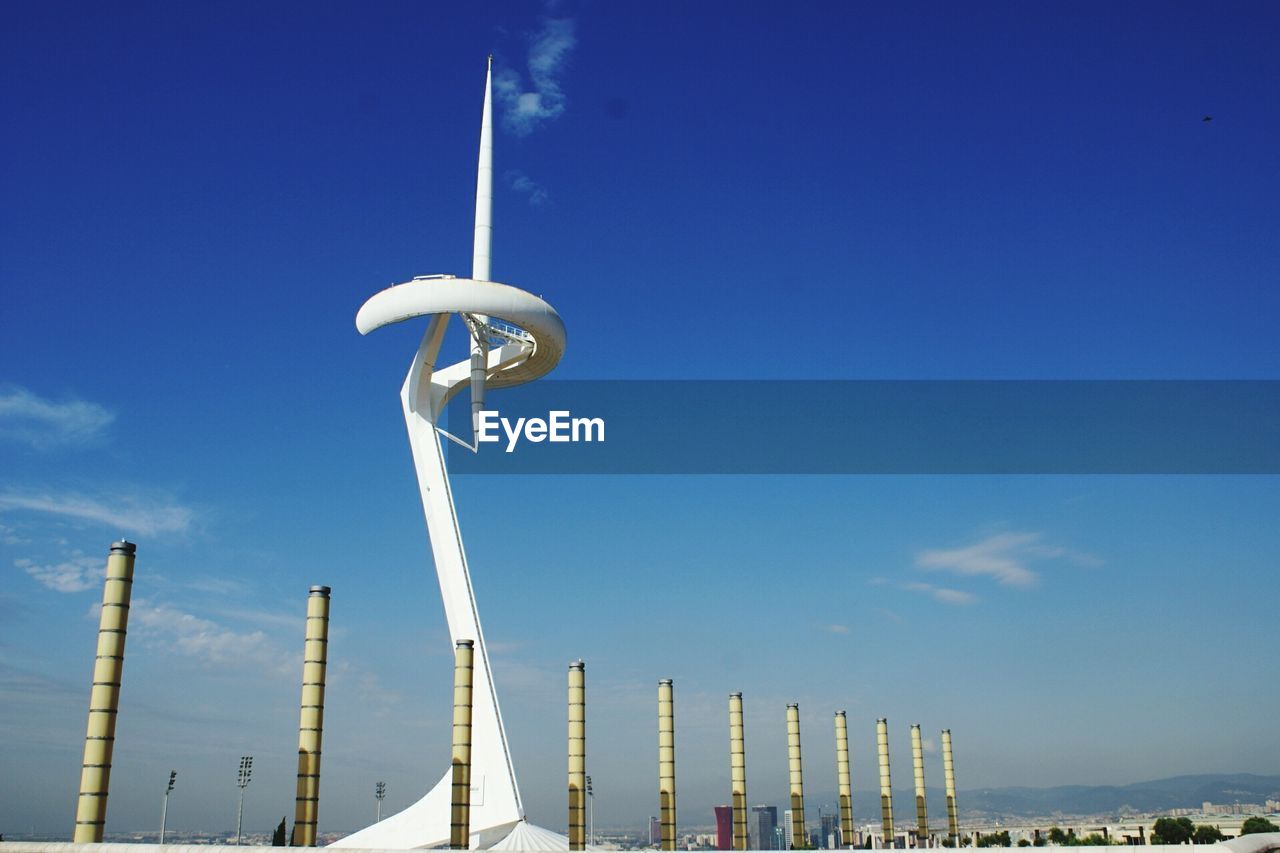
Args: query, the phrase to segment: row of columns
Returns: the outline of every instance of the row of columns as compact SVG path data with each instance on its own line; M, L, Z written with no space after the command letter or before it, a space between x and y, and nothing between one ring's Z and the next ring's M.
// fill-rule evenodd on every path
M122 540L112 543L108 555L82 765L72 842L77 843L99 843L103 839L124 659L137 545ZM316 841L327 651L330 588L323 586L312 586L308 596L303 665L293 846L314 846Z
M676 808L673 681L665 678L658 683L660 850L676 850ZM575 797L581 785L584 758L583 665L579 661L570 667L569 715L570 723L569 756L570 850L585 850L584 835L574 832L575 820L580 828L581 804ZM729 697L730 774L733 836L732 847L736 850L748 850L745 746L742 693L732 693ZM803 772L798 703L786 706L788 761L793 848L808 846L805 834ZM851 847L854 835L851 780L846 711L838 711L834 714L840 823L844 846ZM894 830L887 719L877 719L877 747L879 766L882 827L886 846L893 846ZM911 737L917 820L916 837L921 843L929 839L922 738L919 723L911 725ZM949 729L942 731L942 742L949 836L959 839L951 734Z
M136 551L136 545L123 540L112 544L108 560L73 842L101 842L103 835ZM313 586L308 597L301 700L293 846L312 846L316 844L330 596L329 587ZM451 849L469 848L472 697L474 641L458 640L455 649L452 743ZM568 759L569 849L585 850L585 664L579 660L568 667ZM658 683L659 779L661 850L676 850L676 808L673 680L664 678ZM729 696L730 768L734 850L748 848L745 748L742 693ZM793 846L805 846L803 775L798 704L789 704L786 711ZM853 837L852 798L846 713L834 713L841 830L848 846ZM877 730L884 838L893 839L892 792L889 765L887 721L879 718ZM922 746L919 725L911 726L919 839L928 838ZM959 837L950 731L943 730L942 741L949 833Z

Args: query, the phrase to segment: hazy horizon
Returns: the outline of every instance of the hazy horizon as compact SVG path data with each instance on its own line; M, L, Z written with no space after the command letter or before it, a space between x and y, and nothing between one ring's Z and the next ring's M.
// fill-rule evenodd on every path
M451 654L397 395L422 323L358 335L352 320L363 300L395 280L470 270L476 154L486 55L494 54L496 111L493 276L544 296L563 316L569 341L555 380L1279 379L1280 171L1277 167L1280 8L1272 4L786 4L595 5L564 0L546 5L31 3L10 8L3 45L0 272L0 704L0 826L72 831L105 552L122 535L139 544L106 831L154 826L170 769L179 771L168 826L179 831L234 821L238 757L255 755L245 826L292 823L305 595L313 583L333 587L319 830L371 823L376 780L388 782L384 815L404 809L448 768ZM530 819L553 828L564 824L566 664L586 659L588 748L597 826L623 823L635 803L656 802L656 680L674 678L679 802L720 803L728 786L727 693L745 693L748 799L786 781L785 705L799 702L808 784L834 787L833 711L848 710L855 788L875 787L874 719L887 716L897 785L910 781L909 723L923 725L929 786L942 785L938 732L953 730L959 788L1127 783L1218 768L1261 774L1280 768L1280 670L1272 638L1280 586L1280 484L1275 476L456 476L453 488L517 777ZM688 409L653 413L654 440L679 440ZM799 429L770 433L770 443L806 441ZM821 398L793 422L824 416Z

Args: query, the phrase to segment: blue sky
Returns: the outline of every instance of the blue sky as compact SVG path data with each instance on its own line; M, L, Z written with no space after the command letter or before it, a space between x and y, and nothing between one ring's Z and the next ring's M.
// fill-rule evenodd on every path
M353 313L372 291L415 274L468 271L483 57L493 52L499 81L493 276L544 295L565 317L570 343L557 378L1278 378L1280 213L1278 10L1266 3L1198 4L698 4L676 11L640 4L126 4L47 4L11 9L0 39L0 188L0 573L0 831L71 832L103 554L123 534L140 548L108 830L152 828L169 768L179 769L170 827L231 827L238 755L257 756L245 823L264 829L292 810L303 604L311 583L335 589L321 831L355 828L373 817L373 782L387 780L389 808L404 807L437 779L448 747L448 644L396 397L418 330L356 334ZM1120 782L1202 771L1272 772L1280 763L1271 715L1280 698L1273 646L1280 494L1274 477L574 477L459 479L454 488L527 808L538 823L563 825L563 668L578 656L588 660L589 754L599 823L638 823L655 808L654 682L675 677L682 823L706 823L727 792L725 694L746 693L750 798L776 800L785 786L784 705L800 701L810 789L834 789L830 711L849 709L856 788L872 787L873 720L888 716L902 784L909 722L955 731L960 787Z

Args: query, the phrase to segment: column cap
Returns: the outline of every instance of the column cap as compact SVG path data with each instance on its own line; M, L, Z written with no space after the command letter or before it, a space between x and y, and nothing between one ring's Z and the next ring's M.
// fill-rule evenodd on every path
M474 648L474 641L469 639L465 639L461 640L457 640L455 645L457 647Z
M659 685L673 685L673 680L668 678L666 679L659 679Z
M123 539L111 543L110 548L110 553L120 553L128 555L135 555L136 551L136 544Z
M792 709L790 708L798 709L798 703L787 703L787 708Z
M731 692L729 695L730 698L736 698L741 699L743 695L742 692Z
M581 660L577 660L569 664L569 670L585 670L585 663Z
M312 585L309 590L309 594L314 595L321 595L328 598L331 592L331 587L321 585Z

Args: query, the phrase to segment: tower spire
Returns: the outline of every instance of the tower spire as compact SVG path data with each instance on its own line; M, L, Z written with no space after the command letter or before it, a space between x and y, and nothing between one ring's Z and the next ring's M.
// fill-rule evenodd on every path
M492 106L491 102L492 84L492 55L489 55L487 68L480 140L477 176L472 279L486 281L490 280L490 250L492 230L491 218L492 206Z

